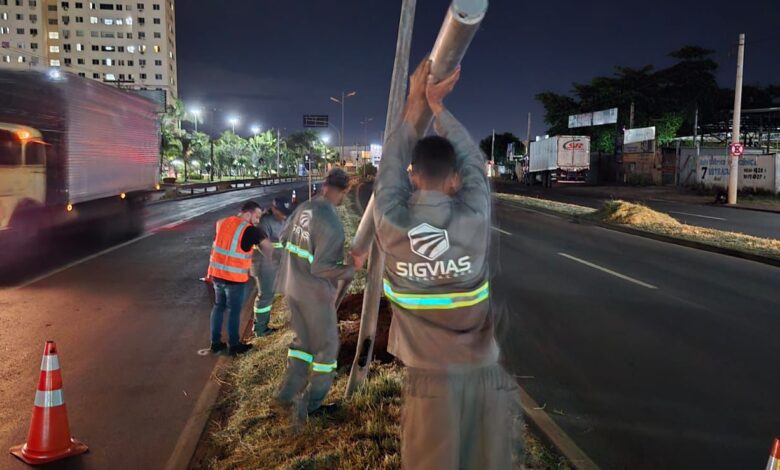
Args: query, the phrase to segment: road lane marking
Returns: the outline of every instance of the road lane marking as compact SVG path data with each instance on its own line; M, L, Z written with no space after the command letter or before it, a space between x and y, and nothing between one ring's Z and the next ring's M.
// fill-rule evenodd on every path
M501 229L495 226L491 226L492 229L501 233L505 235L511 236L513 234L509 232Z
M668 211L668 213L672 214L676 214L685 215L703 218L718 220L722 221L726 221L728 219L718 217L696 214L684 212L674 211Z
M609 269L581 259L565 253L559 252L558 251L558 255L585 265L609 274L622 279L650 289L657 289L657 287L653 285L644 282L625 275L619 273Z

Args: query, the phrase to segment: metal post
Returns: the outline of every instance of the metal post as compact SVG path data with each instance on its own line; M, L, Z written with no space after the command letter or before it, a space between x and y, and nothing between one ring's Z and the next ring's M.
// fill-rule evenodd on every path
M493 163L495 158L494 156L495 142L495 129L492 130L491 150L491 163Z
M736 144L740 142L741 106L743 74L745 35L743 32L739 37L736 78L733 116L732 137L731 144ZM737 203L737 192L739 172L739 156L730 154L730 165L728 191L728 204L733 205Z
M528 112L527 134L527 136L525 152L526 155L529 155L530 149L531 127L531 112Z
M633 129L634 127L635 108L635 104L633 100L632 100L630 104L630 110L629 125L629 129Z
M342 91L341 104L341 125L340 142L342 157L343 159L344 149L344 145L343 141L344 137L345 121L345 93L346 92Z
M280 131L277 127L277 134L276 155L276 174L278 178L280 175Z
M210 182L213 182L214 174L214 140L210 138L210 174L209 178Z
M366 377L372 354L380 298L382 294L382 272L384 268L384 254L374 246L375 230L373 215L374 199L372 195L366 207L353 241L353 248L360 253L369 252L368 272L364 294L358 345L360 349L353 364L347 386L346 397L350 396ZM460 63L482 21L487 10L487 0L454 0L449 8L430 56L431 62L431 75L438 80L447 77ZM408 72L409 54L416 0L403 0L395 60L384 135L388 137L400 119L405 100ZM432 112L428 109L415 125L418 135L425 134L432 119ZM360 366L364 345L366 350L364 366Z

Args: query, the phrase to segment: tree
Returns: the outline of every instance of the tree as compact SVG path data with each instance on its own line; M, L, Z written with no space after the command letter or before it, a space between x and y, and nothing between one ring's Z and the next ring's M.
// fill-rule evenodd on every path
M269 174L276 164L276 157L277 141L275 132L269 129L265 132L249 138L247 144L252 166L260 173L264 172Z
M220 177L225 175L234 176L238 173L242 173L246 169L250 154L246 140L229 130L226 130L215 142L215 166Z
M514 151L517 156L525 153L525 147L521 140L513 134L509 132L499 134L495 134L495 139L494 154L491 159L492 136L492 135L486 137L480 141L480 148L488 157L488 159L494 160L498 163L502 163L508 160L506 155L509 144L514 143L516 147Z

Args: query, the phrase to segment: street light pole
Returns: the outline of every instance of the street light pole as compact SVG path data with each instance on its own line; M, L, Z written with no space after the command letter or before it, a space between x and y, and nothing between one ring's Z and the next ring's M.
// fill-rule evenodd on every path
M745 41L745 33L739 34L736 78L733 116L732 137L732 144L738 144L740 140L741 108L743 77L744 49ZM730 150L730 165L728 191L728 205L735 205L737 202L737 198L739 162L739 155L734 155Z
M354 91L347 93L342 91L341 100L334 97L330 97L331 101L341 104L341 125L340 140L341 158L344 159L344 142L343 144L345 125L345 102L346 98L354 96L358 93Z

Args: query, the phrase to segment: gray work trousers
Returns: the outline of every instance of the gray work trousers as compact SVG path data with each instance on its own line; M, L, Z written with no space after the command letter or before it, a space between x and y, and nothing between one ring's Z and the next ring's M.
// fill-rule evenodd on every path
M252 270L252 274L257 285L257 295L255 299L254 308L255 317L254 324L254 330L255 334L262 334L267 331L270 320L270 314L274 299L275 291L276 268L269 262L260 263L253 263Z
M288 351L287 371L277 394L277 399L284 403L291 403L299 399L308 400L307 409L309 413L320 407L328 392L335 377L336 363L339 346L336 312L334 302L306 302L288 296L287 300L290 310L290 325L295 334Z
M456 370L430 370L407 368L401 426L401 454L402 468L409 470L455 470L464 469L487 470L503 470L513 468L513 454L519 447L519 434L520 413L518 388L514 379L497 365Z

